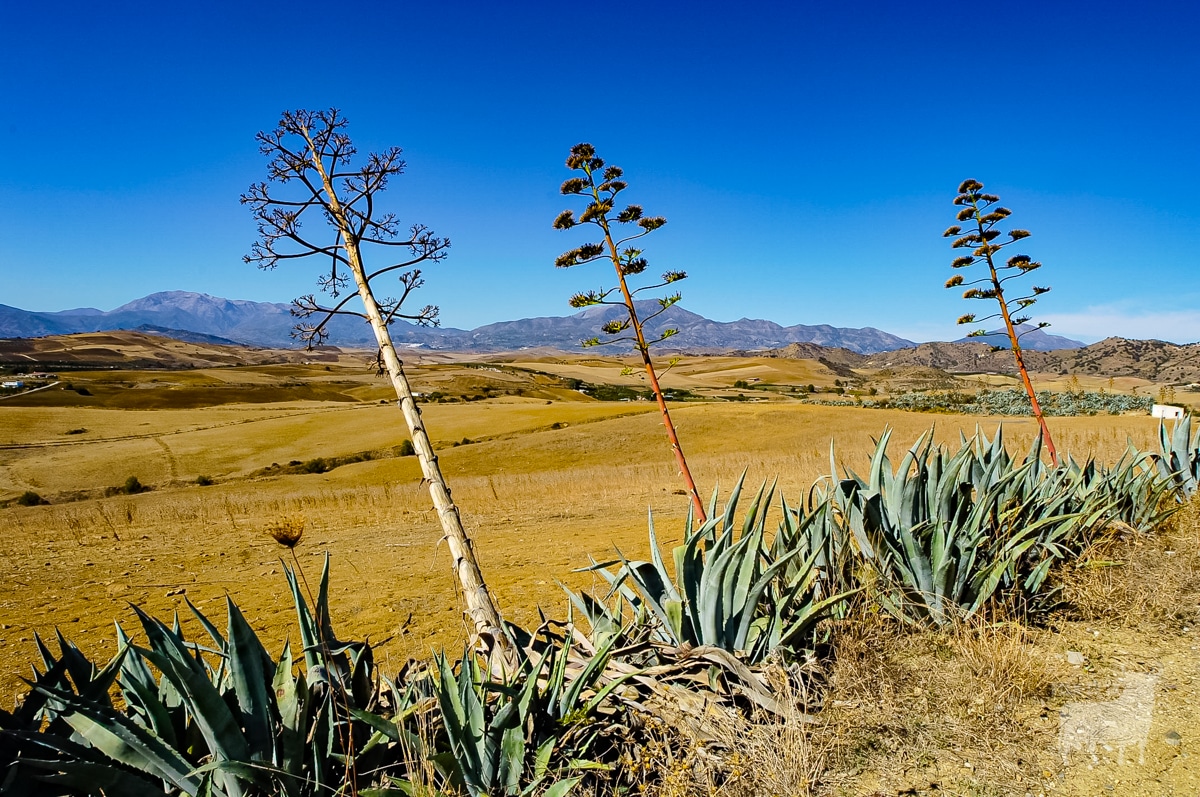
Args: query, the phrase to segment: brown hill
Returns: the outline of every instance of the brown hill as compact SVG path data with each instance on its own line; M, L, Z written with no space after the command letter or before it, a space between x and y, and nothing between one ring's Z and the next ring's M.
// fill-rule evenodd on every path
M1182 345L1156 340L1131 340L1115 337L1111 337L1090 346L1071 352L1053 352L1061 357L1062 367L1073 373L1113 376L1135 376L1155 381L1176 384L1200 383L1200 342Z
M1156 340L1134 340L1112 337L1083 348L1058 350L1047 352L1025 351L1025 359L1030 370L1036 373L1060 375L1076 374L1110 377L1136 377L1167 384L1187 384L1200 382L1200 343L1180 345ZM925 343L914 348L882 353L865 359L862 367L875 369L913 367L935 368L954 373L1016 373L1015 364L1009 350L992 351L986 343Z
M315 351L257 348L239 345L181 341L165 336L135 332L119 331L48 336L37 338L0 339L0 366L28 366L42 370L96 368L146 368L179 369L239 365L255 365L312 361L337 362L340 352L336 348Z
M952 372L987 373L1007 373L1015 371L1012 355L1008 351L994 352L987 343L956 343L934 342L921 344L914 348L897 350L874 355L866 359L862 367L874 369L929 368Z

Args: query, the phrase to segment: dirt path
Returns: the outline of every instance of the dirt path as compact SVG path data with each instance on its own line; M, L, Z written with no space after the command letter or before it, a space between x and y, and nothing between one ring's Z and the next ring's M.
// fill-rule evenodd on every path
M178 461L171 449L165 441L162 436L157 436L152 439L160 446L163 451L167 467L168 476L171 482L178 480L179 474Z
M1072 700L1060 711L1058 745L1068 764L1047 783L1047 793L1076 796L1121 795L1156 797L1200 795L1200 634L1194 628L1176 635L1133 631L1091 630L1085 629L1077 646L1085 658L1078 666L1083 672L1096 671L1097 692L1089 700Z

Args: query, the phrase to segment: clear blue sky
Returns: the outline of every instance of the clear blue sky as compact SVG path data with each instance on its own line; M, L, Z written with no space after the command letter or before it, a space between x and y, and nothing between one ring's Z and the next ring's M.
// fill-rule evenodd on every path
M1057 333L1092 340L1109 334L1186 341L1200 340L1196 187L1200 180L1200 6L1193 0L1146 3L667 3L615 4L439 2L346 3L68 3L10 3L4 12L5 47L0 52L0 303L36 310L115 306L154 291L179 289L261 301L285 301L312 290L317 265L292 265L267 274L241 262L256 234L238 195L266 173L252 137L289 108L340 107L361 150L402 145L409 168L388 193L390 209L453 239L451 257L431 270L420 303L440 304L445 325L468 328L496 320L567 313L570 293L612 283L601 265L556 271L553 258L581 240L549 225L567 203L557 192L569 146L585 139L627 172L629 198L670 223L645 241L652 270L685 269L684 306L714 319L768 318L778 322L877 327L918 340L959 336L952 319L973 308L943 287L952 253L940 232L953 221L955 188L967 176L981 180L1014 211L1013 222L1034 232L1022 250L1046 264L1039 278L1055 288L1035 308Z

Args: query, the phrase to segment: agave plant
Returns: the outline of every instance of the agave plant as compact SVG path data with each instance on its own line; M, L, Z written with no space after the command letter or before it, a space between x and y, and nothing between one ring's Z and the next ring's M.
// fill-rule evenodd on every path
M437 676L436 695L448 747L432 758L448 785L476 797L487 795L522 795L536 793L558 797L571 791L588 771L608 770L607 764L587 758L597 749L608 746L624 728L600 715L612 692L635 673L606 678L605 671L617 636L612 636L598 649L580 657L574 650L569 635L562 639L551 636L543 625L546 641L539 656L522 660L519 670L497 681L479 666L478 660L467 651L456 667L444 656L436 657Z
M337 793L386 762L385 748L364 749L382 718L373 714L380 696L369 644L339 642L333 634L328 615L328 563L326 559L314 616L304 600L293 572L287 571L299 620L306 667L297 675L289 644L278 661L272 660L236 605L227 598L228 623L224 633L191 603L187 604L211 640L205 645L186 640L177 617L171 627L134 608L148 643L141 648L118 626L119 653L99 671L61 635L58 659L38 640L45 670L36 676L24 708L26 727L7 733L19 749L9 780L25 789L5 793L36 793L50 783L62 794L94 794L98 788L114 794L297 795ZM118 710L107 693L115 684L124 706Z
M1159 435L1161 456L1154 460L1158 472L1164 480L1170 482L1180 502L1186 502L1194 495L1200 482L1200 430L1194 438L1191 433L1192 419L1190 413L1173 425L1169 434L1164 423L1160 421Z
M830 594L818 563L822 555L819 542L812 551L797 547L782 552L766 542L767 513L775 489L762 485L738 527L736 513L745 474L735 486L723 510L718 512L716 492L710 502L709 520L696 527L690 515L686 523L683 542L673 550L674 575L666 569L651 516L649 522L651 561L630 561L624 556L583 569L600 573L611 585L605 600L587 602L575 595L576 604L588 612L594 625L611 628L618 623L614 610L603 608L614 596L648 626L653 639L676 648L708 646L734 654L747 663L757 664L774 652L793 653L807 646L815 624L845 599L847 594ZM795 519L794 512L784 505L785 524L797 534L825 528L816 523Z
M952 457L932 445L931 435L923 435L909 450L894 473L887 455L890 429L878 440L866 480L849 471L848 478L840 480L834 494L837 512L848 528L857 551L881 576L882 587L877 597L884 608L901 618L940 625L949 622L956 609L972 615L989 596L984 588L992 572L986 560L987 518L984 505L974 502L970 478L971 466L976 463L968 446ZM989 478L994 465L980 475Z
M1001 430L990 440L979 430L971 440L963 436L957 454L932 445L932 434L922 435L893 472L887 453L890 431L878 440L867 480L849 472L832 493L832 506L856 552L880 577L879 602L892 614L918 624L946 625L958 617L969 617L1001 597L1019 597L1032 608L1045 607L1053 593L1046 579L1055 563L1080 553L1094 533L1119 522L1140 530L1152 528L1172 510L1160 508L1167 487L1150 466L1150 459L1132 449L1108 470L1089 460L1081 466L1069 457L1059 467L1049 467L1042 461L1040 435L1023 461L1015 462L1005 449Z

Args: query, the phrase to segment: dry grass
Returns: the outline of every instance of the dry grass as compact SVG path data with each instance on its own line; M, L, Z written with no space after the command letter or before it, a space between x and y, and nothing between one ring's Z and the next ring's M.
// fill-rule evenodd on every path
M1152 534L1123 533L1101 540L1086 552L1063 580L1063 597L1072 608L1073 615L1083 620L1102 620L1108 623L1134 627L1151 621L1175 630L1200 624L1200 499L1194 499L1160 529Z
M81 425L106 438L140 432L145 438L0 452L0 479L9 490L33 489L53 499L54 488L119 485L130 474L157 488L147 494L0 510L0 553L8 565L0 596L0 693L13 693L28 663L33 633L49 634L58 625L78 643L111 653L113 618L128 618L128 602L165 615L182 606L181 587L198 606L233 594L258 631L281 641L293 624L270 524L282 517L301 514L308 520L300 557L332 554L335 621L343 635L381 642L380 661L426 655L431 648L460 645L465 633L441 536L415 457L389 458L344 466L328 473L247 480L229 476L264 465L393 445L405 438L393 406L218 408L202 412L91 411L77 420L70 410L0 409L16 420L14 434L61 439L63 431ZM424 414L437 440L483 439L476 443L441 450L440 459L476 544L483 569L507 616L520 623L535 624L538 604L555 614L563 604L560 580L577 589L591 586L590 576L569 572L619 548L634 557L645 556L647 507L652 508L663 544L677 540L687 508L657 417L646 407L623 403L481 403L426 406ZM838 460L861 468L884 425L893 425L895 446L906 446L936 421L938 438L955 444L960 430L970 434L980 418L811 406L807 404L679 404L674 415L699 484L727 490L745 469L749 486L777 478L786 498L796 502L829 466L829 440L836 436ZM1064 448L1095 451L1112 460L1123 450L1127 435L1148 446L1156 430L1150 418L1068 418L1054 428ZM1016 450L1029 444L1033 422L1018 420L1004 426ZM183 483L201 473L218 478L216 486L170 487L171 468Z
M15 694L31 659L33 633L50 634L56 625L98 659L113 652L112 619L129 617L130 601L161 617L182 607L183 595L218 617L226 592L233 595L264 640L282 640L294 624L273 536L304 530L297 552L311 575L327 552L333 556L332 603L336 628L344 638L371 638L384 673L437 647L458 647L466 635L438 525L414 457L389 458L350 465L322 474L246 479L244 474L271 463L391 448L405 437L393 406L311 404L162 411L2 407L3 435L30 448L0 450L0 494L32 488L48 492L118 484L131 473L159 488L149 494L0 510L0 552L9 567L0 591L0 694ZM817 724L717 715L705 743L682 739L665 725L645 751L647 792L663 795L786 795L895 794L911 788L980 795L1039 793L1044 769L1055 769L1052 686L1064 679L1054 634L1005 622L968 624L944 633L908 633L880 616L838 624L820 698L826 706ZM425 406L424 413L487 576L507 617L527 626L535 623L538 603L554 615L563 604L559 580L576 589L592 586L591 576L570 571L619 547L631 557L645 556L645 509L652 506L664 546L676 541L687 506L651 405L509 400ZM838 460L861 470L884 426L893 426L894 456L936 423L937 439L953 444L980 425L993 434L995 419L781 403L739 404L681 404L673 412L699 484L727 488L746 470L748 484L778 478L781 491L794 502L829 468L829 441L836 437ZM1112 538L1090 552L1086 560L1120 562L1119 566L1081 568L1064 578L1064 595L1083 619L1134 625L1146 616L1173 626L1200 622L1200 504L1193 504L1159 535ZM1061 448L1112 462L1130 439L1141 448L1153 446L1157 425L1147 417L1055 418L1053 430ZM1029 419L1005 421L1005 438L1022 453L1037 430ZM750 374L731 361L708 375L713 385ZM213 487L178 486L201 473L219 478ZM447 448L464 437L477 442Z
M807 688L778 668L772 672L772 683L790 709L786 716L745 716L712 707L686 721L652 720L638 733L648 738L639 757L628 762L646 794L669 797L788 795L797 797L846 795L949 794L998 796L1043 791L1048 770L1059 768L1054 750L1058 713L1045 708L1055 684L1072 676L1053 652L1057 642L1049 632L1030 630L1016 623L976 621L936 633L902 630L883 617L867 615L855 621L837 623L831 648L833 657Z
M1015 794L1035 786L1048 762L1057 720L1049 720L1042 706L1060 666L1047 654L1045 637L1013 623L973 623L943 632L906 632L885 618L869 616L837 626L824 718L831 746L825 782L831 794L920 793L928 789L967 794Z
M636 730L620 763L620 779L631 786L634 793L663 797L701 797L714 794L726 797L756 797L761 794L800 797L818 794L824 769L824 751L819 747L821 734L803 708L810 703L807 693L783 667L774 666L767 672L786 710L782 716L757 711L750 717L724 704L707 703L691 692L668 690L656 698L648 713L636 713L631 718Z

